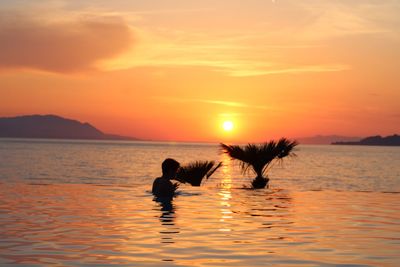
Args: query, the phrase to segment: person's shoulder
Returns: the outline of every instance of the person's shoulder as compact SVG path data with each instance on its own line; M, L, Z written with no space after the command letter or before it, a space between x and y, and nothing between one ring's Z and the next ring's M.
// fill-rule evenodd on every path
M171 181L162 177L159 177L155 179L153 183L153 185L161 186L165 186L171 184Z
M156 178L153 182L153 187L156 186L161 185L159 184L163 184L163 179L160 177Z
M156 178L153 182L152 190L154 194L155 189L156 190L158 190L158 188L162 182L162 179L163 178L160 177Z
M163 180L162 179L161 177L156 177L158 178L155 178L154 182L158 182Z

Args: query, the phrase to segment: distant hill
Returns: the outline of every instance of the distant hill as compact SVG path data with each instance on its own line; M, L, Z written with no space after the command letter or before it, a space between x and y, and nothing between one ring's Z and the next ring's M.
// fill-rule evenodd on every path
M334 142L342 141L351 142L359 141L362 138L360 137L350 137L335 135L329 135L325 136L321 135L317 135L317 136L310 137L296 138L297 141L301 144L330 144Z
M19 138L43 138L66 139L86 139L109 140L139 140L135 138L108 134L104 133L88 123L82 123L76 120L68 119L53 115L28 115L24 116L4 118L0 118L0 137Z
M342 142L335 142L331 144L336 145L356 145L377 146L400 146L400 136L396 134L394 135L385 137L377 136L373 136L362 139L360 141L356 142L346 142L340 141Z

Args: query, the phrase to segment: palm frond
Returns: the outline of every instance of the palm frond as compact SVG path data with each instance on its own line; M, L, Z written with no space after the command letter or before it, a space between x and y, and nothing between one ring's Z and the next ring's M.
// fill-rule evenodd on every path
M287 156L295 156L297 155L293 152L294 148L298 145L298 142L294 140L295 141L291 141L285 138L281 138L278 142L276 146L277 151L279 160L280 159L283 158Z
M273 167L275 163L282 163L283 159L283 158L297 156L294 152L295 148L298 144L298 142L294 140L294 141L285 138L281 138L275 145L273 154L274 154L274 161L264 167L263 172L265 174Z
M178 172L175 179L180 182L184 183L188 183L192 185L193 186L200 186L201 183L204 177L209 178L222 164L223 163L219 163L216 167L214 161L195 161L187 164L179 168Z
M222 166L222 162L219 162L218 165L209 171L206 176L207 179L219 168Z
M251 163L251 160L245 150L245 149L240 146L236 145L228 145L221 143L221 147L223 152L227 154L232 159L239 161L240 166L244 174L245 173L246 173L251 166L250 161Z
M247 173L250 169L257 175L258 179L260 179L267 174L269 170L273 165L275 161L279 161L285 157L296 155L292 152L298 143L285 138L282 138L277 141L273 140L262 144L247 144L246 146L228 145L221 143L221 148L223 152L227 154L234 160L238 160L243 173ZM257 184L263 184L262 182ZM268 183L268 180L265 181Z

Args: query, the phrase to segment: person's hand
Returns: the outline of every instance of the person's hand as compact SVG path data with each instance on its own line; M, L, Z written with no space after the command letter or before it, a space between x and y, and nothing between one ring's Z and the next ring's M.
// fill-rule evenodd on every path
M174 183L173 186L175 192L179 187L181 185L178 183Z

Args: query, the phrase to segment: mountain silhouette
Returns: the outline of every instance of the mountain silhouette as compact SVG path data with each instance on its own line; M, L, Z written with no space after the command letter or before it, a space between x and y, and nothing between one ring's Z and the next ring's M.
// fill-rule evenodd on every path
M127 137L109 134L104 133L88 123L82 123L76 120L68 119L54 115L26 115L22 116L4 118L0 118L0 137L17 138L43 138L66 139L87 139L110 140L139 140L132 137Z
M330 144L334 142L344 141L347 142L353 142L358 141L362 138L360 137L354 137L335 135L317 135L315 136L294 138L301 144L320 144L318 145L326 144Z
M372 136L362 139L358 142L335 142L331 144L335 145L357 145L378 146L400 146L400 136L396 134L395 135L383 137L378 135L379 136Z

